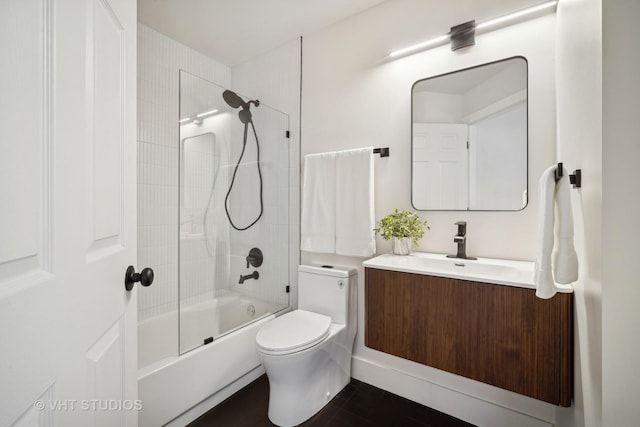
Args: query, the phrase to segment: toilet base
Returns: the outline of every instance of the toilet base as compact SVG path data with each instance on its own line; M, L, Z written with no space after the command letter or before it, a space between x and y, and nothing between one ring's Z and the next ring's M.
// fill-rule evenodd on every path
M349 383L351 378L351 348L338 343L342 340L331 339L335 332L323 342L314 348L288 355L280 355L276 356L259 353L260 358L266 371L270 387L268 416L271 422L281 427L290 427L298 425L315 415ZM343 327L341 333L347 332Z
M274 424L281 427L291 427L296 426L308 420L328 404L349 382L351 378L347 378L339 383L321 385L316 383L316 387L310 387L307 393L299 394L299 387L287 387L286 385L278 384L270 385L270 393L268 415L269 420Z

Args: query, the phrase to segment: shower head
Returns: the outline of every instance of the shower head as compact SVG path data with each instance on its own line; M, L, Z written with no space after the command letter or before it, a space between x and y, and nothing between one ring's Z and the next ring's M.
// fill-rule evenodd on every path
M235 108L244 107L242 108L247 108L250 106L245 102L244 102L240 96L239 96L234 92L229 90L225 90L223 93L223 97L225 101L230 107Z
M252 121L252 114L249 109L248 107L239 111L239 117L240 121L244 124L246 124Z
M240 120L244 125L252 121L252 115L250 111L250 105L253 103L256 107L260 105L259 100L250 100L246 102L238 95L234 92L226 89L223 93L223 98L228 105L233 108L237 108L242 107L242 109L239 113Z

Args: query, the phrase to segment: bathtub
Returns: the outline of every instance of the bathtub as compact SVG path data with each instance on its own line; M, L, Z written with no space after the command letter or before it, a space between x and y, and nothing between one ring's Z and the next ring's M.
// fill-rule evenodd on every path
M180 342L183 354L177 357L178 317L176 311L139 322L139 370L138 374L139 398L142 402L142 409L139 414L139 425L153 427L164 425L185 413L192 413L194 418L216 404L234 391L234 383L238 389L248 381L241 380L251 372L255 378L262 373L255 349L255 337L259 329L279 311L283 311L282 306L230 292L216 298L183 308L180 315L181 331ZM215 337L214 341L206 345L202 345L204 338ZM202 401L209 406L194 410ZM155 361L159 354L165 357Z

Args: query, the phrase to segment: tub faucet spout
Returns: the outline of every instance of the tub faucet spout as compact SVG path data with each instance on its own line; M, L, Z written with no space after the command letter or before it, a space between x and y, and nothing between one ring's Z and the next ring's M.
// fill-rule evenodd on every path
M252 274L246 275L240 275L239 284L243 284L247 279L257 279L259 278L259 274L258 271L254 271Z

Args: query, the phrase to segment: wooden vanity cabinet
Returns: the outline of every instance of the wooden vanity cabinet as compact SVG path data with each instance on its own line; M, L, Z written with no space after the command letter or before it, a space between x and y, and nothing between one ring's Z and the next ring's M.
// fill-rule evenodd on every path
M367 347L564 407L571 406L573 391L573 294L558 294L547 300L536 298L534 290L515 287L371 268L365 268L365 343Z

